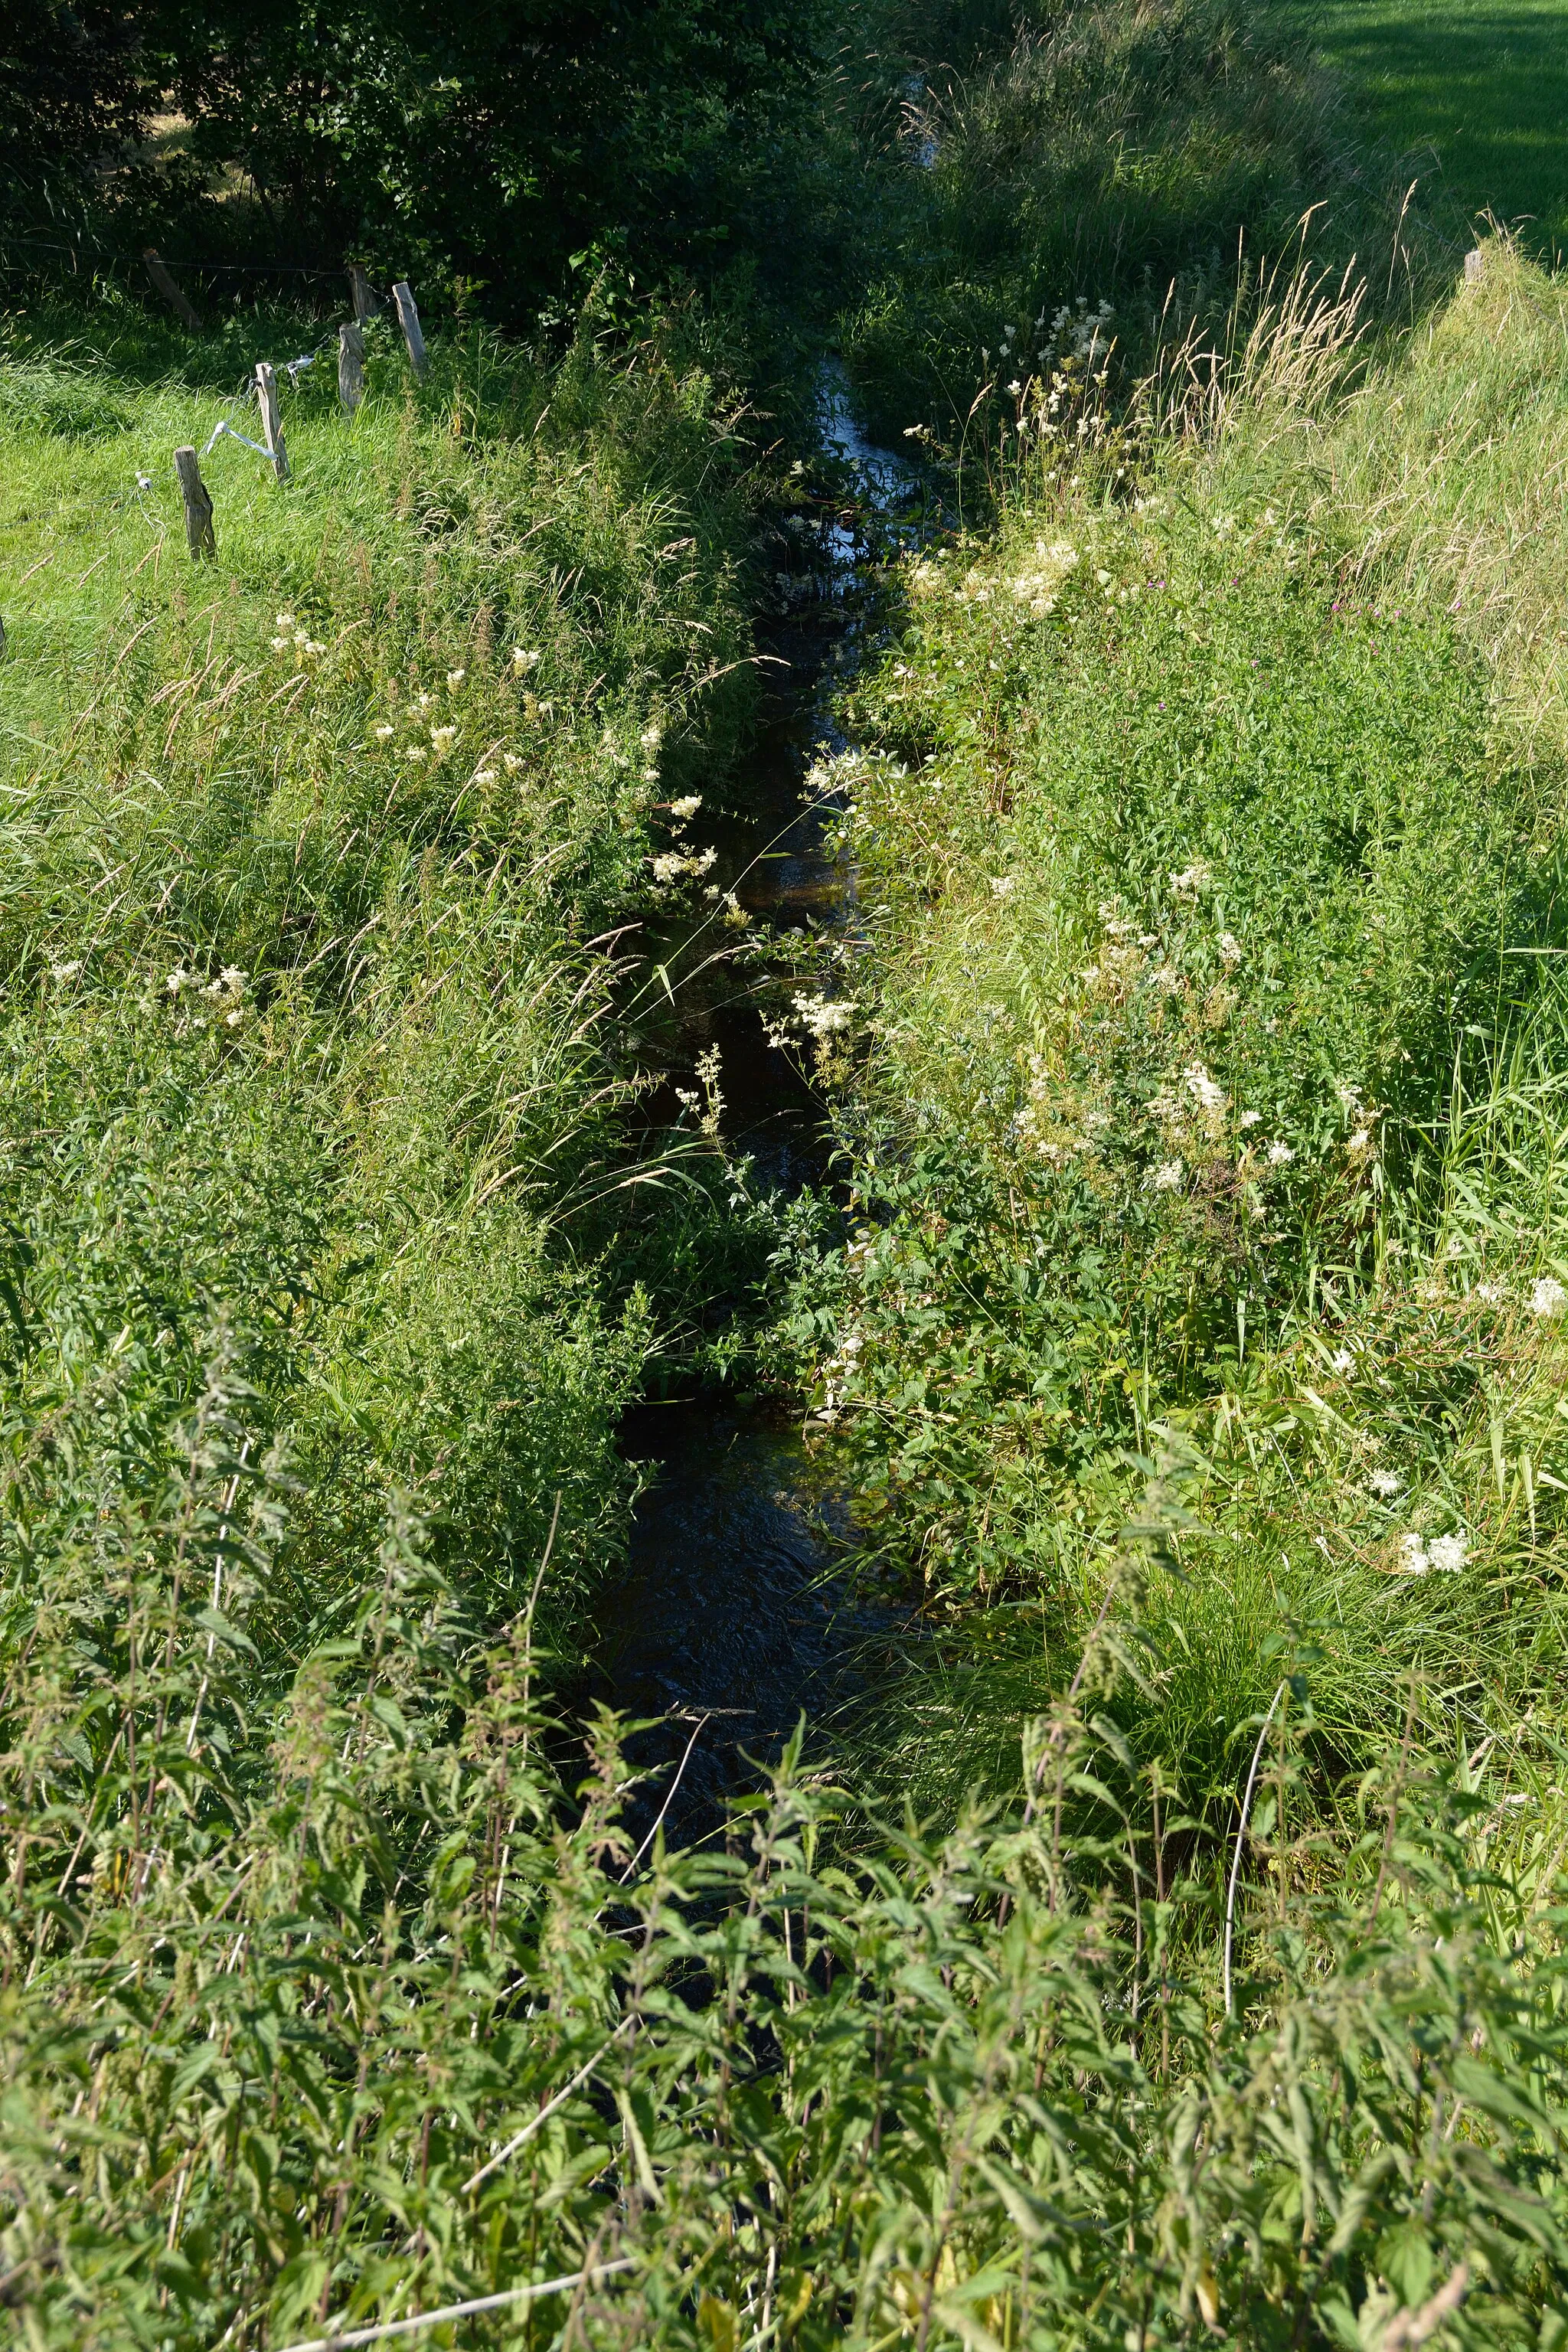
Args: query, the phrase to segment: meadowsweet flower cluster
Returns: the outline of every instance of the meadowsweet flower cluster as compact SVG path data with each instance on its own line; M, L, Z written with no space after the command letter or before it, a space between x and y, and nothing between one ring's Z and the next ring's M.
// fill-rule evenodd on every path
M1044 617L1054 610L1063 585L1080 561L1079 551L1068 541L1047 541L1037 538L1032 556L1008 583L1013 599L1026 605L1035 617Z
M685 877L700 877L707 873L716 861L717 850L710 846L699 852L672 849L655 854L648 861L655 883L662 888L672 887Z
M1197 1106L1201 1119L1211 1135L1216 1136L1222 1128L1228 1108L1228 1097L1202 1063L1195 1061L1186 1066L1183 1073L1184 1082Z
M316 658L326 652L325 642L312 639L291 614L280 611L276 616L277 634L269 640L271 649L280 654L292 648L300 661Z
M1458 1574L1463 1570L1469 1559L1468 1542L1463 1529L1435 1538L1428 1542L1416 1531L1408 1529L1400 1540L1400 1563L1403 1573L1413 1576L1423 1576L1430 1572Z
M248 1018L245 970L231 964L222 967L217 977L205 982L182 962L166 974L161 985L179 1020L179 1027L201 1030L216 1025L235 1031Z
M851 1023L854 1007L852 1000L798 993L793 997L794 1012L802 1027L812 1036L819 1041L847 1029Z

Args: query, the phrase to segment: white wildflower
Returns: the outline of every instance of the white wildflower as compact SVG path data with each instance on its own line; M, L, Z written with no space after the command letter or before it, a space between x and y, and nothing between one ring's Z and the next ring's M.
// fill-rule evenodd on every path
M1369 1483L1373 1493L1384 1497L1391 1497L1401 1492L1402 1481L1397 1473L1386 1468L1378 1468L1372 1472Z
M377 726L374 731L376 740L380 741L386 741L394 736L395 729L391 723L384 723Z
M996 898L1003 898L1007 896L1014 890L1016 878L1010 875L990 877L990 889Z
M1154 1169L1148 1181L1152 1189L1157 1191L1174 1191L1180 1187L1184 1175L1184 1163L1180 1157L1162 1163Z
M519 672L531 671L538 664L541 658L539 652L514 646L511 656L512 667Z
M1058 595L1068 576L1079 562L1079 551L1066 540L1050 543L1037 539L1032 560L1028 559L1008 586L1016 600L1026 605L1034 615L1041 618L1054 609ZM974 584L981 575L973 571L964 583L966 590L979 601L986 592Z
M1494 1280L1486 1280L1478 1285L1475 1293L1477 1298L1489 1305L1500 1304L1507 1294L1502 1284Z
M508 751L503 756L503 762L509 773L516 773L521 769L523 762L521 756Z
M793 1000L795 1010L802 1024L816 1038L824 1039L849 1025L853 1008L853 1000L830 1000L825 997L796 994Z
M297 625L295 616L287 612L279 612L275 617L275 625L279 632L292 632Z
M1212 1127L1222 1119L1228 1106L1228 1099L1224 1091L1201 1062L1193 1062L1184 1072L1184 1082L1198 1106L1205 1121Z
M1468 1556L1468 1547L1465 1533L1461 1530L1434 1539L1429 1546L1428 1556L1431 1568L1442 1573L1458 1573L1465 1568Z
M408 762L420 763L426 760L426 753L424 746L416 744L407 747L405 755Z
M495 784L499 780L499 772L495 768L486 766L476 770L473 781L479 785L488 787Z
M427 712L433 707L434 698L427 692L421 692L416 698L415 705L416 710L422 715Z
M1194 858L1182 870L1171 874L1169 877L1172 889L1181 896L1195 896L1209 886L1211 879L1211 868L1203 858Z
M1426 1574L1430 1562L1422 1538L1413 1529L1403 1535L1400 1547L1402 1566L1405 1573L1417 1576Z
M1281 1141L1277 1140L1270 1145L1268 1155L1268 1163L1272 1166L1281 1166L1289 1164L1293 1160L1295 1154L1292 1148Z
M1342 1376L1350 1374L1354 1369L1354 1357L1349 1349L1342 1348L1335 1351L1331 1359L1332 1369L1339 1374Z
M466 677L466 668L457 667L447 672L446 683L449 692L456 692L461 686Z
M447 725L433 727L431 730L431 740L437 756L444 756L450 747L456 737L457 730L455 727Z
M685 823L694 816L702 805L702 796L692 793L669 803L669 813L680 822Z
M291 639L279 635L272 637L269 642L271 649L276 652L287 651Z
M1345 1148L1348 1155L1353 1157L1363 1156L1371 1150L1373 1141L1369 1129L1363 1127L1355 1131L1347 1141Z
M1256 1109L1247 1109L1239 1115L1238 1125L1243 1130L1247 1129L1261 1122L1263 1114Z
M1532 1286L1528 1303L1531 1313L1542 1318L1556 1318L1568 1302L1568 1290L1554 1277L1547 1276L1537 1280Z
M663 852L654 856L650 862L654 881L660 886L668 886L674 883L687 869L687 860L680 852Z
M1231 933L1226 931L1221 934L1218 942L1219 952L1222 960L1227 966L1233 967L1240 963L1244 955L1240 944Z

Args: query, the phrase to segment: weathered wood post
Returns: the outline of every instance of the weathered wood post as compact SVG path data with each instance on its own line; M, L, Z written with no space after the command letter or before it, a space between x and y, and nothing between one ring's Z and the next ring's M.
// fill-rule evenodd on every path
M194 562L216 559L216 539L212 501L200 475L197 453L193 446L175 448L174 461L182 494L190 554Z
M363 266L357 263L350 263L347 268L354 310L354 324L361 329L374 317L374 306L367 273Z
M1467 252L1464 264L1464 276L1466 283L1476 283L1481 278L1483 268L1483 249L1477 247Z
M265 443L273 463L277 479L282 481L289 478L289 469L280 420L274 371L269 362L263 362L257 364L255 374L258 397Z
M361 326L345 322L339 329L338 387L341 404L345 412L352 415L360 404L363 389L364 342Z
M155 249L144 248L143 259L153 284L188 329L198 330L201 323L197 314L184 294L175 282Z
M392 289L400 325L404 333L411 364L416 378L424 380L428 369L428 357L412 290L407 281L397 281Z

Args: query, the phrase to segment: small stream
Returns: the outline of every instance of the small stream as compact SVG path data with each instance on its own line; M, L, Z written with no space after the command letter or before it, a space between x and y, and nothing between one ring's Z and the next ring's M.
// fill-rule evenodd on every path
M889 1616L857 1604L835 1568L851 1531L845 1505L803 1443L797 1422L718 1393L638 1407L623 1425L623 1451L649 1478L637 1507L626 1560L601 1598L596 1693L626 1714L666 1718L634 1748L639 1764L668 1766L652 1783L638 1827L647 1827L668 1797L663 1828L672 1843L689 1842L721 1818L722 1801L754 1776L751 1761L774 1755L803 1711L819 1723L855 1696L858 1657ZM865 624L864 574L923 498L918 476L897 456L862 440L840 376L825 372L820 422L823 446L847 488L845 500L794 536L792 609L758 632L771 682L766 722L732 795L739 813L701 830L720 853L712 879L735 894L763 937L805 927L841 930L854 921L855 876L824 844L833 810L802 805L802 783L814 760L845 746L825 710L828 680L854 665ZM826 1178L826 1118L795 1055L768 1044L759 1002L770 984L764 969L721 961L681 990L682 1043L693 1059L718 1047L724 1102L721 1133L731 1154L751 1160L754 1185L787 1196Z

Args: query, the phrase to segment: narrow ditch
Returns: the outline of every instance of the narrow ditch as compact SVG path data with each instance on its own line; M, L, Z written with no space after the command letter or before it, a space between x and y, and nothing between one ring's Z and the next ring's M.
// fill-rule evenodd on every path
M634 1820L642 1830L659 1818L671 1843L700 1837L805 1715L821 1723L854 1697L860 1654L888 1616L858 1604L840 1570L850 1526L844 1499L808 1451L795 1418L714 1391L637 1407L623 1424L623 1453L646 1472L624 1567L601 1595L595 1694L629 1716L661 1719L632 1745L636 1762L656 1771ZM828 1181L827 1118L795 1055L769 1042L762 1010L789 959L768 960L765 941L804 929L843 932L855 922L855 874L826 844L837 804L802 797L813 763L846 747L828 712L829 688L854 668L877 605L873 578L891 542L920 535L931 510L914 468L860 436L841 376L831 367L823 373L820 415L822 449L845 493L830 511L795 526L789 610L760 631L770 708L733 798L737 813L702 829L719 854L710 879L740 902L764 947L760 961L699 961L679 992L682 1042L693 1063L717 1051L725 1148L751 1162L752 1184L784 1198Z

